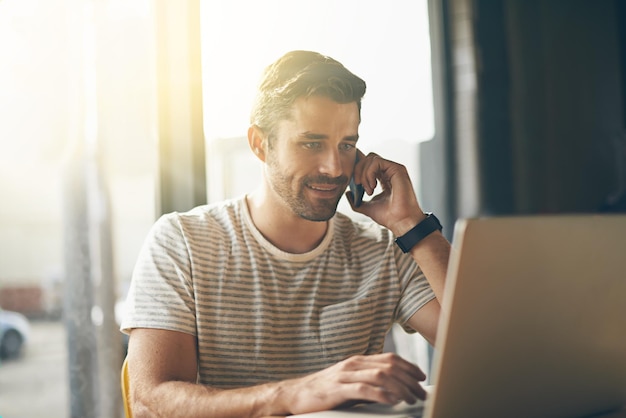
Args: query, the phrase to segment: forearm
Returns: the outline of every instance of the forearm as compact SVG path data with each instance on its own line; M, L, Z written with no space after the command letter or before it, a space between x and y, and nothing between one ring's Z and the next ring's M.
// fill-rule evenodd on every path
M425 237L410 249L410 254L415 261L420 267L434 292L439 304L442 302L448 263L450 252L450 244L440 231L434 231ZM425 219L426 215L422 213L415 213L394 224L392 231L396 237L402 236Z
M221 390L187 382L169 380L158 384L152 384L150 378L131 387L131 395L133 415L137 418L152 417L209 417L213 418L281 416L306 413L332 409L349 401L358 400L373 402L394 403L401 401L413 403L418 399L424 399L426 394L419 383L425 379L423 372L416 366L391 353L350 357L325 369L302 377L244 388Z
M412 248L410 254L419 265L427 279L435 295L435 299L430 301L417 311L411 318L408 323L410 327L419 332L428 340L430 344L435 345L437 336L437 331L443 298L448 260L450 252L450 245L443 235L438 231L430 234Z
M245 388L223 390L192 383L177 381L167 381L149 388L133 390L132 404L133 416L137 418L150 417L165 417L169 418L182 417L190 418L201 417L258 417L274 415L286 415L290 412L283 402L286 396L282 396L283 388L282 383L271 383Z
M411 249L410 253L413 258L420 267L427 279L440 305L442 303L448 264L450 253L450 244L440 232L436 231L426 237Z

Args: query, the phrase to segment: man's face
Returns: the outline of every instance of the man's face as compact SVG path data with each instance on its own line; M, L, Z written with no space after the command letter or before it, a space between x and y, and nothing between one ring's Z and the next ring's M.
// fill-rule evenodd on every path
M359 112L356 103L339 104L328 98L320 96L297 99L293 106L292 119L278 122L275 136L266 157L266 177L278 203L286 206L295 214L305 219L315 221L326 221L335 214L338 203L346 188L353 170L356 156L356 143L358 138Z

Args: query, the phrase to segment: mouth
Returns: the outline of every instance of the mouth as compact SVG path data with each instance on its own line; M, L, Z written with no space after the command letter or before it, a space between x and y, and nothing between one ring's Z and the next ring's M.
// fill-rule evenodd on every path
M334 185L328 185L324 184L326 185L307 185L307 187L313 190L323 192L333 192L337 190L338 186Z
M336 178L332 178L324 176L313 176L306 178L302 181L303 186L313 198L324 199L336 199L344 193L342 192L346 189L348 180L344 175Z
M335 198L340 191L341 193L340 186L335 184L321 183L315 184L306 184L306 188L311 191L317 196L323 198Z

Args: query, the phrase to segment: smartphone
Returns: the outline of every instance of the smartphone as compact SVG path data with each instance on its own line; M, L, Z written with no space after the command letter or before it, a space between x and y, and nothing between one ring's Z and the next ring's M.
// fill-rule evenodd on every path
M355 207L359 207L362 203L365 190L361 184L356 184L355 179L354 181L354 176L352 176L349 185L349 189L352 195L353 201ZM359 161L358 152L357 154L355 164Z

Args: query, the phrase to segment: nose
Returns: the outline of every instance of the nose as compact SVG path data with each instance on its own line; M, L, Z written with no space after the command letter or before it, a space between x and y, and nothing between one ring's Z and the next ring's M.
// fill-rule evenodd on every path
M320 164L320 172L333 178L338 177L342 174L342 160L340 154L338 150L330 150L322 156Z

